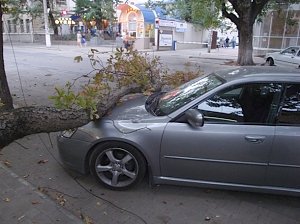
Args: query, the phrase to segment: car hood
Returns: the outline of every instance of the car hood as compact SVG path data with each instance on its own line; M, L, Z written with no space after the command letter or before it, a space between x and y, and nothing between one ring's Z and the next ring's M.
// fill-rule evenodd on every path
M148 112L146 111L145 104L147 97L141 94L133 94L135 95L130 95L123 97L119 103L106 115L106 118L109 119L116 121L117 120L135 121L137 122L146 119L153 118L154 116Z
M123 133L129 133L134 132L138 130L145 129L150 129L148 128L159 125L165 125L170 118L166 116L159 117L153 115L146 110L145 104L147 97L141 94L135 94L124 97L118 105L114 107L112 111L107 114L104 119L112 120L115 128L119 131Z

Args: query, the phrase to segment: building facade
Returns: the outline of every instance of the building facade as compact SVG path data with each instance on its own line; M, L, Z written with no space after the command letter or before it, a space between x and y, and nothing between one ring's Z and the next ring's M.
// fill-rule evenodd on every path
M271 11L265 16L261 22L257 22L254 26L253 46L254 50L254 54L259 55L263 55L267 52L273 51L277 51L285 48L289 46L293 46L300 45L300 40L299 36L300 32L300 4L289 5L285 4L280 7L280 9L275 11Z
M11 15L6 14L2 16L3 28L3 39L5 43L10 41L15 42L26 42L30 43L34 42L43 41L45 40L44 17L42 16L35 18L28 14L24 14L20 15L18 19L12 18ZM75 6L75 3L71 0L53 0L51 7L53 11L57 12L61 12L61 14L57 19L60 17L70 17L69 12L71 12ZM69 24L60 24L59 33L69 33L70 27L69 29ZM29 0L27 1L28 7L32 6L33 2ZM53 30L50 25L50 34L53 34ZM64 16L62 12L67 12Z
M172 18L167 17L163 11L158 7L151 9L147 8L142 4L126 4L117 5L118 13L119 33L123 36L128 35L132 38L134 38L136 49L146 49L153 48L157 50L168 50L178 48L200 48L206 46L208 37L208 31L204 29L198 28L188 23Z

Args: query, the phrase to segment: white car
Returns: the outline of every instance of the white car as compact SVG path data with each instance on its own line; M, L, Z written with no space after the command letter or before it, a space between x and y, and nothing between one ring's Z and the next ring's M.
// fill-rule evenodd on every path
M300 46L292 46L285 49L280 52L267 53L265 59L266 57L266 63L271 66L274 65L280 65L291 66L295 65L296 67L300 67Z

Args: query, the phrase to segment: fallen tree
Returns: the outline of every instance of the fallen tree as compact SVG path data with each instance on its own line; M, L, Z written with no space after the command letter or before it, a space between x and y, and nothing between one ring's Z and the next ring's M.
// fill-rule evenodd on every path
M201 74L201 70L195 71L175 72L175 74L169 74L168 69L161 64L158 57L150 57L146 54L143 54L131 49L128 51L121 48L111 55L105 66L97 56L100 52L92 48L89 54L92 70L89 74L79 77L72 82L68 82L63 88L56 88L56 94L49 98L53 100L55 107L35 107L11 108L0 111L0 148L2 148L15 140L27 135L46 132L46 133L75 128L83 125L95 119L100 119L124 96L131 93L141 92L148 95L156 91L160 91L163 85L169 85L175 86L187 81ZM74 91L74 87L77 81L83 77L89 77L89 81L81 87L79 91ZM83 59L79 56L74 59L79 62Z

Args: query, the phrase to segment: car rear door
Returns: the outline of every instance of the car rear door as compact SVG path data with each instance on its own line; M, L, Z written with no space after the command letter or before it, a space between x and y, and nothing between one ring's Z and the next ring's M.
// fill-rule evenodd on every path
M296 83L292 84L288 84L286 88L284 100L281 106L276 125L274 142L272 152L269 163L269 167L267 173L267 184L271 186L277 187L292 188L296 188L300 189L300 83Z
M167 178L177 178L182 181L197 181L230 183L252 185L261 185L265 184L265 178L271 146L273 141L275 129L274 125L268 125L269 120L273 106L273 101L280 92L280 86L273 84L263 84L257 83L232 87L212 96L194 107L198 109L204 114L205 119L205 123L203 127L195 128L191 127L185 120L184 115L171 122L167 125L162 139L161 158L161 167L162 175ZM263 89L272 88L276 90L272 92Z

